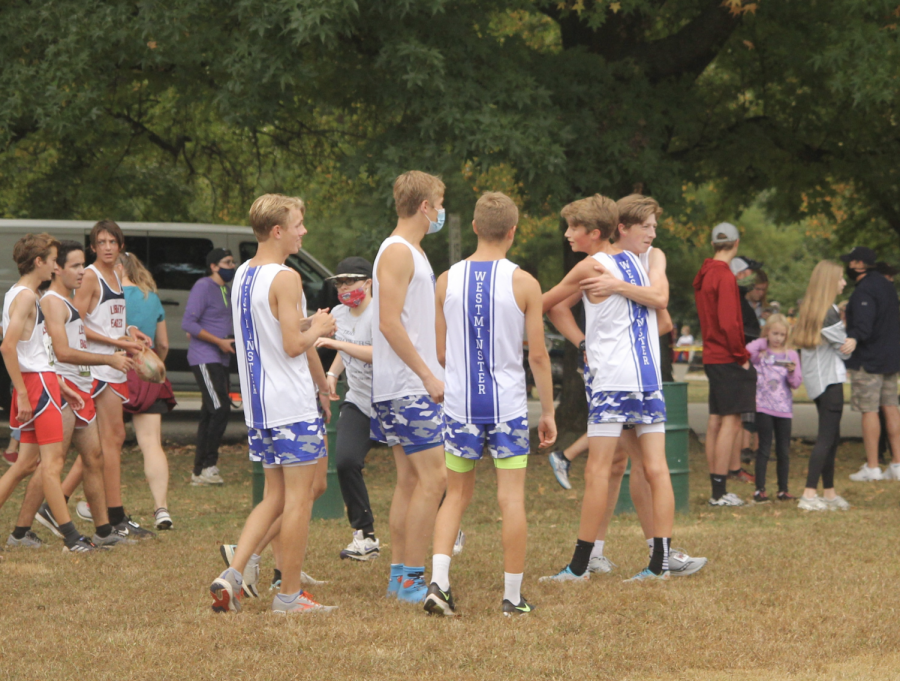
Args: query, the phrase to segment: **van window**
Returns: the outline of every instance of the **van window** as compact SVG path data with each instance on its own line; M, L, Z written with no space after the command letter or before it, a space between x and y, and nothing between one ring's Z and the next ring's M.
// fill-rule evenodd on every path
M129 236L126 232L125 239L125 251L135 254L150 271L159 289L190 290L196 281L206 275L206 256L213 248L213 243L210 239L164 236ZM90 248L88 236L86 239L86 258L91 264L96 258Z
M312 310L334 306L336 302L336 295L333 285L326 281L320 272L298 254L292 254L288 258L285 264L301 274L303 288L307 301L307 308ZM246 262L254 257L258 246L258 242L241 242L239 247L241 262Z

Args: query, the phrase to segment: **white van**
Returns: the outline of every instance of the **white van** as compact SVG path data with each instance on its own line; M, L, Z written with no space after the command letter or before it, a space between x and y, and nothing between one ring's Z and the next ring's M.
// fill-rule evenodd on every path
M181 326L183 312L191 288L198 279L206 275L206 256L215 247L229 248L238 264L255 256L257 244L250 227L210 224L118 222L125 235L125 250L138 256L151 272L158 286L158 294L165 309L170 348L166 363L169 378L176 390L197 391L196 383L187 362L188 339ZM0 293L4 293L20 278L11 254L15 243L25 234L46 232L59 239L69 239L85 243L88 264L95 259L87 241L95 221L37 220L20 220L0 219L0 272ZM309 311L337 305L336 290L326 279L332 272L304 250L288 259L287 264L301 274ZM8 407L9 400L8 377L1 361L0 404ZM232 386L236 391L238 386L237 367L232 361Z

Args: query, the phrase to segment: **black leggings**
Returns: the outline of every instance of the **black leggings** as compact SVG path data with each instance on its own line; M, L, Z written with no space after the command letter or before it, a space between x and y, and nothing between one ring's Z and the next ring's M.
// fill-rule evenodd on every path
M756 490L764 490L766 486L766 473L774 436L777 463L777 473L779 492L788 492L789 459L792 419L772 416L758 411L755 416L755 420L758 437L758 448L755 473Z
M362 473L366 457L373 443L370 439L370 419L353 403L345 402L341 405L340 418L337 425L336 442L334 455L339 484L351 527L355 530L374 532L374 521L367 489Z
M815 446L811 452L806 487L812 489L816 489L821 475L823 489L832 489L834 485L834 469L836 452L840 437L840 423L843 411L844 398L842 384L831 384L815 400L818 416L818 434Z

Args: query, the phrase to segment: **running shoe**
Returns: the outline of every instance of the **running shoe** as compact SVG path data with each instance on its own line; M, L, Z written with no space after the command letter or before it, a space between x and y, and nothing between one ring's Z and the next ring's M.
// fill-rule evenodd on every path
M725 507L734 507L743 506L744 502L738 497L732 493L728 493L718 499L710 498L708 503L710 506Z
M237 545L229 544L221 544L219 550L221 555L227 567L230 567L237 547Z
M851 481L862 482L879 481L884 479L884 476L880 467L869 468L867 464L863 464L860 468L858 472L850 475L849 478Z
M659 581L667 581L670 577L668 571L664 571L658 575L654 573L648 568L644 568L643 570L631 578L623 581L626 582Z
M413 578L405 577L402 581L397 596L398 600L403 602L416 604L421 603L425 600L428 587L425 582L424 576L420 576Z
M804 496L800 498L798 505L798 509L806 511L826 511L828 508L823 499L817 496L810 498Z
M836 496L832 499L828 499L824 497L820 497L820 499L826 506L829 511L836 511L838 510L843 511L850 510L851 506L842 496Z
M398 576L394 577L390 577L388 587L386 594L386 598L395 598L398 594L401 586L402 580L402 576Z
M241 609L241 601L242 583L238 579L238 574L236 570L229 568L220 575L210 586L210 592L213 598L212 608L214 612L222 613L229 612L239 612Z
M765 490L758 490L754 492L752 500L755 504L767 503L771 502L771 498L767 494Z
M549 454L548 459L552 470L557 481L561 487L570 491L572 487L568 477L571 464L565 457L562 451L556 450Z
M883 475L883 480L889 480L900 481L900 464L895 464L891 463L886 466Z
M17 462L18 458L18 451L3 451L2 458L5 463L10 466Z
M269 590L279 591L281 586L281 579L275 579L271 584L269 588Z
M122 530L127 531L128 536L135 539L144 539L155 538L156 534L153 532L142 528L139 524L132 520L130 516L126 515L124 520L114 527L118 530Z
M224 481L219 474L218 468L214 466L202 469L200 476L192 473L191 480L191 484L194 486L205 486L220 485L224 484Z
M461 554L464 548L466 537L465 533L459 529L458 534L453 547L452 556L457 556Z
M173 528L173 524L171 516L165 507L160 507L154 512L155 526L156 530L168 530Z
M610 573L617 566L604 556L590 558L588 565L587 571L591 573L602 574Z
M345 549L340 552L340 559L350 559L358 561L367 561L377 558L380 554L380 544L379 540L364 536L363 530L355 530L353 533L353 538L351 542Z
M137 540L128 538L127 534L113 528L112 532L105 537L100 537L95 533L91 540L94 545L101 548L108 547L110 548L118 546L132 545L137 543Z
M88 502L84 501L79 501L76 505L76 515L83 520L87 522L93 522L93 517Z
M432 582L428 588L424 603L424 610L430 614L441 616L456 616L455 606L450 588L446 592L441 589L436 582Z
M292 601L286 603L277 595L274 597L271 608L273 613L282 614L305 613L315 613L326 614L335 611L338 606L324 606L315 601L309 593L305 591L301 591L299 595Z
M528 614L532 612L536 609L536 606L529 604L524 597L520 597L520 603L515 605L507 599L503 599L502 608L503 615L508 617Z
M44 501L39 508L35 516L35 520L39 522L53 533L57 538L64 539L63 533L59 531L59 526L52 514L46 501Z
M777 494L778 501L796 501L796 497L784 491L779 491Z
M702 569L707 564L708 559L704 557L692 557L687 554L683 550L675 548L670 548L668 563L668 572L671 577L680 576L688 576L694 574Z
M85 537L81 536L71 545L63 545L63 553L86 553L98 550L98 547Z
M567 582L576 581L585 582L589 580L591 574L589 570L585 570L584 574L580 576L574 574L571 570L569 564L566 567L555 575L540 577L538 581L541 582Z
M42 547L43 543L41 539L31 530L29 529L21 539L17 539L11 533L6 543L7 547L30 548L36 549Z
M728 472L728 479L736 480L745 483L751 484L755 483L755 476L745 470L742 468L735 472Z
M318 580L312 577L304 571L301 571L301 585L306 586L318 586L323 585L328 583L328 580Z
M254 562L251 559L246 566L243 575L243 593L252 598L259 598L258 586L260 575L260 565L258 560Z

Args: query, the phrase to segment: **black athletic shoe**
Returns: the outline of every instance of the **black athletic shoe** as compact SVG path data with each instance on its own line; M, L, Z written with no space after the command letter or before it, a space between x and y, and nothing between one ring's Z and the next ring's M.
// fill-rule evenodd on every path
M430 614L444 616L456 616L455 606L450 588L445 592L438 587L437 583L432 582L428 588L424 604L424 609Z
M528 603L522 595L519 605L512 604L508 599L504 599L502 605L503 614L508 617L522 615L530 613L534 611L537 607Z
M120 523L114 526L117 531L122 531L126 532L128 537L135 539L142 539L155 538L157 534L144 528L143 528L126 515L124 520Z
M62 539L65 537L60 530L57 522L53 516L46 501L44 501L39 508L35 516L35 520L37 521L53 533L58 538Z

